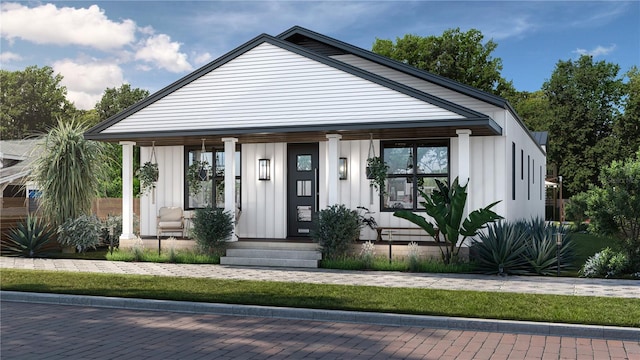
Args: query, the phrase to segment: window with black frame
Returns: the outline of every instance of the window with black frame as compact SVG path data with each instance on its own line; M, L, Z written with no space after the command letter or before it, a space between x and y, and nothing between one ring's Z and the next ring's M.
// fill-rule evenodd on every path
M435 181L437 179L448 184L449 178L449 141L422 141L382 142L383 159L389 167L386 184L386 193L383 197L382 210L390 210L405 209L418 211L425 208L419 203L424 201L417 190L420 189L428 195L437 187Z
M223 149L204 150L200 149L187 149L185 163L186 167L185 198L186 209L192 209L201 208L212 205L220 208L224 208L224 162L225 154ZM240 208L241 180L241 174L240 151L236 151L235 168L235 183L236 205Z

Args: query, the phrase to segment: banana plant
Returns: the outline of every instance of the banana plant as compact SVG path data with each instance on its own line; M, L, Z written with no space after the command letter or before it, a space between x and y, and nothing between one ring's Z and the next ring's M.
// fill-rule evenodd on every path
M463 219L467 196L466 190L468 185L460 186L457 176L451 187L436 179L437 189L429 196L420 189L418 191L424 200L421 204L433 221L429 221L422 216L407 210L401 210L394 212L394 216L408 220L423 229L439 243L442 257L445 264L457 262L460 249L466 238L474 236L489 223L503 218L490 209L500 201L495 202L485 207L472 211L467 218Z

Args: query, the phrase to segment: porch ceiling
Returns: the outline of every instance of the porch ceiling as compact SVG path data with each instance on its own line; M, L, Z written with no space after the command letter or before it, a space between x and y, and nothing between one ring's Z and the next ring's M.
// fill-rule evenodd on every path
M448 138L457 136L456 129L470 129L473 136L492 136L501 134L502 130L495 122L486 120L473 124L457 124L456 126L402 127L391 126L375 128L339 129L327 129L308 131L280 129L272 131L253 132L247 133L230 131L222 133L218 131L203 131L191 134L162 133L118 134L111 134L107 136L93 138L97 140L110 142L133 141L139 146L151 146L153 140L156 146L200 145L204 137L208 144L214 144L223 145L222 138L231 137L238 138L238 143L271 143L275 142L298 143L317 142L326 141L326 134L342 134L342 140L368 140L372 134L373 138L382 140L403 139Z

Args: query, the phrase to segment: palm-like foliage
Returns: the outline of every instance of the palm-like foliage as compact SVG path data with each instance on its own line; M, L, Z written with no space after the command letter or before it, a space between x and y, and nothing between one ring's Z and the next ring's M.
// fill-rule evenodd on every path
M466 189L468 185L460 186L457 177L450 188L444 183L436 179L437 189L429 196L421 190L418 190L425 201L421 203L429 216L433 218L433 222L427 220L423 217L407 210L394 211L394 216L406 219L422 228L439 242L441 234L445 244L440 248L443 261L448 264L457 261L458 254L461 246L467 237L474 236L488 223L493 222L503 218L489 209L499 202L495 202L485 207L472 211L467 218L463 219L467 196Z
M82 215L90 213L93 199L97 196L100 185L100 181L104 173L105 155L104 144L87 140L83 136L87 126L73 119L66 122L59 120L57 126L46 135L42 144L37 150L38 155L33 165L31 180L36 182L41 193L40 204L40 209L45 217L54 225L60 225L69 219L74 219Z
M44 255L43 251L48 243L55 236L55 230L36 217L28 216L24 222L17 223L19 224L9 232L6 245L4 247L3 255L13 256L34 257L38 257Z

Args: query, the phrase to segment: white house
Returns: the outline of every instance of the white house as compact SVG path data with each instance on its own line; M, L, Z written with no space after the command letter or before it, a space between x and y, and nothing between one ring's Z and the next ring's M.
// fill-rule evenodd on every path
M85 134L88 139L121 143L124 156L123 186L125 222L122 239L132 238L132 146L141 146L141 164L149 160L153 151L159 167L159 178L155 195L141 198L141 236L156 236L156 214L161 206L178 206L188 210L212 202L229 210L242 209L235 233L241 239L288 239L308 236L313 214L329 205L341 203L352 209L361 206L369 207L380 226L407 226L412 224L391 215L399 208L420 211L417 188L429 189L435 178L450 181L459 176L463 183L469 178L469 210L500 200L494 211L510 220L544 216L544 182L546 154L505 99L418 69L300 27L294 27L277 36L260 35L91 129ZM372 152L390 165L386 197L371 190L365 174L366 161ZM204 158L211 166L209 181L188 182L189 165L195 172ZM260 176L260 170L269 171L265 178ZM235 182L235 187L220 186Z

